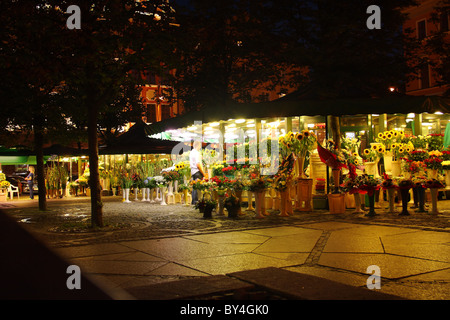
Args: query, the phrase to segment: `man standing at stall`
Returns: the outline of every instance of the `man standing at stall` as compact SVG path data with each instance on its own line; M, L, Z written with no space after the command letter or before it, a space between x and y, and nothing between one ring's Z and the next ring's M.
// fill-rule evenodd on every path
M201 147L202 146L201 141L196 140L195 142L194 140L193 148L190 153L189 158L190 162L191 176L192 180L203 179L205 176L207 179L207 174L204 173L202 163L202 159L200 151ZM196 204L198 200L198 194L197 190L194 189L192 192L192 204Z

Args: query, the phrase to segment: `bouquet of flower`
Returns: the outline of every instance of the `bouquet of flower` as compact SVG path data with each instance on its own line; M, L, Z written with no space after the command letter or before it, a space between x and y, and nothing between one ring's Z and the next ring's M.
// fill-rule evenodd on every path
M443 142L444 136L443 134L429 134L428 137L428 144L427 149L430 151L438 150L442 150L443 146Z
M284 157L283 157L279 166L277 173L278 174L290 175L292 172L294 168L294 161L295 163L294 155L291 153Z
M414 147L414 149L425 149L427 145L427 139L424 137L420 135L418 136L412 136L411 135L410 140Z
M152 189L156 188L157 184L156 185L156 180L150 177L147 177L147 178L143 180L143 186L146 188Z
M80 187L84 187L87 188L89 186L88 181L88 180L85 176L81 176L81 177L76 180L76 181Z
M2 180L1 182L0 180L0 188L3 188L1 189L5 188L5 189L9 187L10 186L10 182L6 180Z
M271 182L267 181L267 178L263 176L257 176L256 174L252 173L250 176L250 182L249 187L248 185L250 191L255 192L259 192L263 191L269 187Z
M415 176L412 178L413 186L416 187L424 187L426 181L428 180L427 177L423 176Z
M393 150L394 159L400 160L399 159L403 157L404 157L410 153L413 149L414 147L411 142L407 144L401 143L394 143L391 145L391 149Z
M383 188L385 190L393 188L396 188L397 186L392 178L391 178L385 173L383 173L383 180L381 184L381 188Z
M425 166L426 167L424 163L420 161L414 161L406 159L405 160L403 167L403 170L410 173L411 174L416 174L424 170Z
M359 192L359 186L358 181L354 178L353 178L348 175L347 174L343 180L343 184L342 182L341 187L342 188L344 192L349 192L347 193L353 194Z
M190 188L189 185L183 184L181 184L178 186L178 190L182 192L182 191L187 190L191 189Z
M396 142L400 142L400 141L404 136L404 132L401 130L389 130L391 131L386 131L378 133L378 138L376 138L376 141L381 144L384 145L385 149L390 149L392 144Z
M274 188L278 191L283 191L287 189L288 185L288 181L290 178L288 175L284 174L277 174L274 178Z
M374 162L378 160L379 157L375 149L371 148L367 148L363 150L363 152L361 156L362 157L364 161L370 162Z
M215 176L222 176L223 174L222 168L223 170L225 166L224 167L223 163L214 163L211 168L212 168L212 175Z
M407 159L413 161L423 161L429 157L429 153L423 150L413 150L407 155Z
M446 185L440 181L436 179L427 179L424 184L424 187L427 188L442 188Z
M240 206L240 202L238 197L233 193L226 193L225 196L224 202L224 206L229 212L231 208L232 209Z
M237 169L235 166L228 165L230 166L225 167L222 169L222 173L227 176L230 176L234 175L234 174Z
M209 179L210 183L211 181L215 186L216 187L220 189L225 188L229 187L230 181L227 177L214 176Z
M378 158L381 158L386 151L386 146L380 143L375 143L373 144L372 144L371 148L375 153Z
M317 144L317 148L319 156L322 162L333 169L339 169L347 167L345 163L345 158L343 154L336 146L332 139L327 140L326 147L322 147L319 142Z
M430 169L437 170L442 168L442 164L443 160L438 156L429 154L431 155L430 156L429 158L424 160L424 163L428 169Z
M162 176L156 176L154 177L153 178L153 179L155 182L156 187L161 188L161 187L165 187L167 184L167 180Z
M190 175L190 166L189 161L183 161L185 162L180 162L175 165L175 169L178 174L182 177L188 178Z
M197 202L195 205L195 209L199 209L202 213L203 210L210 210L216 208L217 204L217 201L212 199L202 199L198 201Z
M446 160L442 161L441 166L442 164L442 169L445 170L450 170L450 160Z
M233 179L235 180L230 180L229 185L234 191L242 191L244 189L244 185L242 181L238 179Z
M397 180L397 184L399 189L409 189L414 187L414 184L412 179L404 178L400 178L398 179Z
M161 174L164 179L168 182L172 182L179 179L180 178L180 174L175 170L170 170L166 171L162 171Z
M139 188L143 186L143 182L139 174L137 173L133 173L131 177L133 181L133 186L137 188Z
M360 191L366 192L369 194L367 195L372 195L374 192L380 188L381 181L380 180L366 174L362 174L364 175L357 176L355 179L356 182Z
M121 177L121 185L123 189L128 189L132 187L134 183L133 179L130 177L129 177L128 173ZM80 184L81 186L81 183Z

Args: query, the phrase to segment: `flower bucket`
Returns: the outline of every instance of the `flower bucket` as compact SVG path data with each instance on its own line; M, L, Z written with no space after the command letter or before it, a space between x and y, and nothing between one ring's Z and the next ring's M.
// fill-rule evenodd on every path
M433 214L439 214L438 208L437 205L438 188L430 188L431 197L432 209L430 213Z
M388 188L387 190L389 205L389 209L388 213L395 213L395 195L396 189L394 188Z
M449 186L450 188L450 170L445 170L445 182L446 186Z
M438 173L437 169L429 169L428 171L427 169L427 174L430 179L437 179Z
M368 175L371 175L377 178L379 177L378 168L378 163L376 162L366 162L364 163L365 171Z
M226 209L228 213L228 218L237 218L239 214L240 205L238 206L227 206Z
M131 203L131 201L129 199L130 190L131 189L128 188L124 189L124 198L123 202L127 203Z
M397 177L401 175L401 162L400 160L396 160L391 162L391 167L392 177Z
M375 212L375 193L373 192L369 195L368 193L369 207L369 212L364 216L374 217L372 216L378 215Z
M208 207L208 206L204 208L203 211L203 218L211 218L212 216L212 212L213 208L212 207Z
M385 172L391 172L392 168L392 158L393 154L391 150L387 151L383 154L384 168Z
M402 188L401 190L400 188L402 200L402 211L399 215L403 216L406 215L410 215L408 211L407 204L408 206L409 198L408 200L409 193L409 189L407 188Z
M327 194L328 198L329 210L331 214L341 213L345 213L346 209L345 202L345 194L335 193L331 194Z

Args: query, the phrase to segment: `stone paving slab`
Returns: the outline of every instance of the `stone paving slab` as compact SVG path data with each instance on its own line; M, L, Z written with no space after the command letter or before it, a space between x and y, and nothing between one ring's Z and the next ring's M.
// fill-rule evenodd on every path
M232 291L243 291L252 289L254 286L248 283L222 275L208 277L167 282L148 286L139 286L126 289L131 295L138 299L145 300L165 300L190 299L210 295L219 294Z
M448 263L434 261L387 254L348 253L323 253L320 257L318 264L329 267L365 274L368 266L375 265L379 266L381 270L381 278L397 279L434 271L446 269L450 268L450 264Z
M228 276L256 285L292 299L311 300L401 300L402 298L392 295L382 293L364 288L356 287L344 284L315 276L303 274L277 268L269 267L269 268L232 273Z

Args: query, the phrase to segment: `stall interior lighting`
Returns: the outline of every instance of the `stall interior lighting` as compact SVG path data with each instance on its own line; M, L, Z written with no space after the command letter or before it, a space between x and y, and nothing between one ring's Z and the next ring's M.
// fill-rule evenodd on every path
M234 121L237 123L243 123L247 120L243 119L238 119Z

